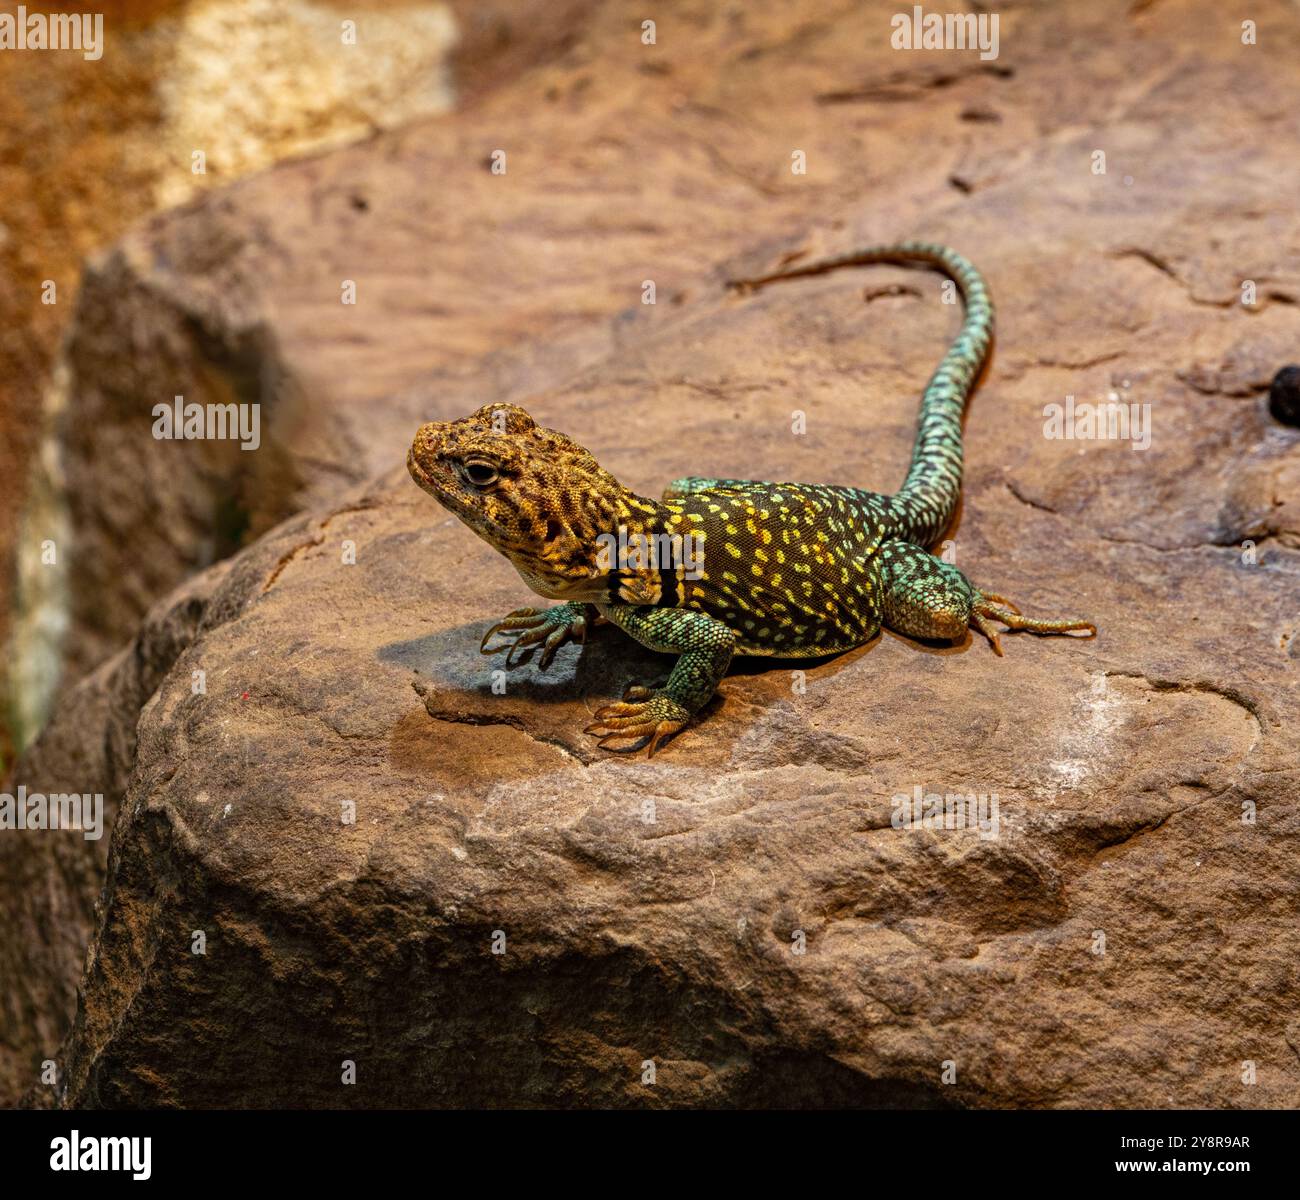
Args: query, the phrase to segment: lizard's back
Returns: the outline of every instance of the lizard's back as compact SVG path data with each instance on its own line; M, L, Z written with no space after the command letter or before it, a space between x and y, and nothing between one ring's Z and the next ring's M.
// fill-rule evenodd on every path
M673 526L703 539L703 568L699 580L684 580L682 606L710 614L736 631L739 653L808 658L858 646L879 632L881 611L874 583L874 558L891 525L887 497L855 488L785 482L692 479L676 481L665 494L664 504L674 515Z

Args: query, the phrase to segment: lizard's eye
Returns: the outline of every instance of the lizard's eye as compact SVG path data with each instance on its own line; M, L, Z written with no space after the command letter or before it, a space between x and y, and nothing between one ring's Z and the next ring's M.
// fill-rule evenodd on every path
M471 460L463 464L463 472L468 482L477 487L485 487L496 481L499 475L497 468L490 463L479 460Z

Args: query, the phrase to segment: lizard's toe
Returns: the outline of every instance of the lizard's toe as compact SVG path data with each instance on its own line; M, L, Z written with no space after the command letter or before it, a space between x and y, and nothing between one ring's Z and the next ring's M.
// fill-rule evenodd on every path
M520 652L519 665L529 660L533 647L541 646L539 669L544 670L550 665L558 649L570 640L585 642L588 624L584 613L578 611L576 615L562 609L538 610L527 608L513 612L487 630L480 643L480 653L491 656L506 650L507 654L505 665L508 669L516 664L516 654ZM488 645L492 638L499 634L503 639L498 645Z
M998 633L989 622L990 618L998 621L1011 630L1047 635L1083 632L1094 638L1097 633L1097 625L1090 621L1072 618L1058 619L1044 619L1027 617L1021 614L1018 608L1002 597L991 593L979 592L970 617L971 624L989 639L996 654L1001 656L1003 652Z
M521 663L531 656L531 649L544 642L548 647L553 633L558 632L561 642L566 631L562 628L557 631L546 625L536 627L525 629L510 643L505 663L507 670L515 664L515 654L519 651L526 651L520 659Z
M525 608L513 612L491 626L482 637L480 645L480 652L489 655L508 649L514 645L514 640L509 638L498 645L489 649L488 644L492 637L499 634L507 635L534 628L545 619L535 609Z
M686 721L639 721L633 724L601 734L597 743L598 747L613 752L629 753L638 751L648 745L648 757L652 757L665 741L669 739L685 727ZM619 740L632 742L624 747L611 744ZM600 730L589 727L586 732L600 734Z
M999 605L1008 609L1014 614L1021 615L1021 610L1013 603L1001 595L985 592L980 592L984 600Z
M598 746L603 749L635 752L648 743L650 757L666 741L687 725L690 715L686 709L666 695L643 688L636 688L636 692L644 692L649 698L638 702L619 702L601 707L595 714L595 719L583 732L599 737ZM631 745L620 747L609 745L614 741L632 741Z
M553 660L556 653L570 639L586 644L587 621L580 617L569 626L553 628L546 636L538 666L540 670L546 670Z

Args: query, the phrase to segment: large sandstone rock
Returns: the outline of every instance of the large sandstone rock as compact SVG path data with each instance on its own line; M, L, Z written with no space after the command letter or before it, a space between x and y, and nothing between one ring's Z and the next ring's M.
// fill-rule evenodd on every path
M187 582L153 608L132 643L74 686L63 689L48 727L22 758L16 775L33 792L100 793L103 806L103 836L89 839L72 834L5 831L0 838L0 892L5 902L5 934L0 939L0 1013L0 1098L9 1101L29 1088L42 1063L64 1038L75 1007L75 991L103 882L114 819L135 761L137 727L141 710L196 633L200 620L216 614L208 599L230 566L225 562Z
M955 553L966 570L1038 611L1084 611L1102 627L1095 643L1010 637L1005 660L979 642L941 652L895 637L809 670L802 693L782 665L741 665L711 715L654 761L603 756L580 731L595 706L668 665L608 629L540 675L525 666L497 696L476 643L487 622L525 599L510 568L396 473L337 507L291 523L239 558L213 597L230 619L195 639L147 708L70 1055L68 1102L97 1104L812 1103L1279 1105L1300 1099L1290 1006L1296 935L1295 528L1265 528L1296 505L1297 439L1273 430L1259 403L1180 384L1189 336L1218 377L1261 336L1217 306L1163 320L1169 286L1081 243L1029 249L998 227L997 203L975 199L961 213L1005 312L1001 351L969 419L970 483ZM955 322L931 278L893 273L922 294L863 305L860 290L889 271L780 285L752 300L714 298L643 344L635 363L617 355L533 403L538 417L581 434L616 475L647 492L683 468L892 485L905 458L918 383ZM1075 335L1069 356L1118 358L1068 371L1080 396L1124 388L1155 405L1152 448L1043 438L1044 367L1019 340L1059 298L1055 282L1078 256L1128 303ZM893 797L915 790L997 795L999 832L894 829ZM789 434L793 402L811 415L806 439ZM1274 479L1278 505L1248 492L1255 476ZM1266 540L1253 566L1235 544L1251 535ZM339 1084L345 1059L357 1063L357 1087ZM1258 1064L1253 1089L1239 1079L1245 1060ZM194 668L216 685L194 697Z
M998 350L969 415L967 499L949 551L971 576L1037 612L1080 612L1101 626L1095 642L1008 636L1003 660L981 643L939 649L892 636L825 664L738 663L708 715L653 760L602 755L580 731L595 707L670 665L606 628L542 674L525 664L498 695L477 641L491 620L530 599L509 566L393 469L276 528L174 602L187 614L160 681L101 685L144 701L73 1031L61 1052L37 1029L25 1052L60 1059L65 1081L35 1104L619 1104L1293 1105L1298 1102L1296 788L1300 449L1262 405L1271 371L1295 357L1299 276L1287 140L1261 131L1295 123L1286 33L1249 51L1209 3L1196 38L1165 8L1007 11L1000 74L931 69L888 52L884 10L807 26L775 44L745 45L691 101L724 112L748 84L752 119L775 143L833 111L847 124L818 126L831 166L868 143L888 158L867 201L832 195L838 219L786 240L787 197L752 203L758 227L729 234L737 272L889 235L950 240L986 271L1000 315ZM573 319L584 369L511 376L520 386L429 392L406 415L447 417L531 386L530 411L583 441L626 484L650 492L683 473L803 478L893 489L904 473L919 389L958 321L932 275L881 268L776 285L752 297L727 296L716 283L724 239L695 251L691 304L656 307L625 340ZM1044 438L1044 404L1109 397L1151 406L1151 445ZM997 796L998 832L893 828L894 797L915 790ZM399 461L411 432L398 406L356 438L372 468ZM70 707L47 734L49 771L102 731L106 719ZM1260 284L1254 309L1237 303L1245 279ZM476 346L456 369L482 382Z

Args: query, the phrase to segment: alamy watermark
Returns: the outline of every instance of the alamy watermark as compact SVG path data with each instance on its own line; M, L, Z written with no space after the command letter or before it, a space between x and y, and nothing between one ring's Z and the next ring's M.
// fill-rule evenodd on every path
M890 42L894 49L909 50L932 49L978 49L981 61L997 60L999 52L999 15L984 13L926 13L921 5L914 5L910 13L896 13L891 19L892 32Z
M25 5L19 5L15 13L0 13L0 50L80 50L87 61L95 61L103 57L103 13L29 13Z
M1151 444L1151 407L1149 403L1125 402L1120 400L1117 392L1111 392L1104 403L1076 403L1074 395L1066 395L1064 404L1050 403L1043 408L1045 438L1071 440L1130 440L1134 450L1147 450Z
M928 792L920 785L915 785L911 794L899 793L892 797L893 811L890 822L895 830L910 829L977 830L981 839L996 840L1001 832L998 795L969 792Z
M240 440L242 450L256 450L260 445L260 403L199 404L195 402L186 403L182 395L176 395L172 405L161 403L153 407L153 436L160 440Z
M106 1171L129 1172L134 1180L148 1180L151 1176L151 1136L129 1136L116 1137L83 1134L77 1129L72 1129L70 1135L55 1137L51 1141L50 1171Z
M26 785L20 785L16 794L0 792L0 831L15 830L66 830L81 831L85 840L99 840L103 834L103 795L99 793L92 794L62 793L28 793Z
M621 524L616 533L601 533L596 538L597 547L596 562L601 571L682 569L684 578L694 581L701 578L704 566L704 537L696 533L659 533L655 534L631 533Z

